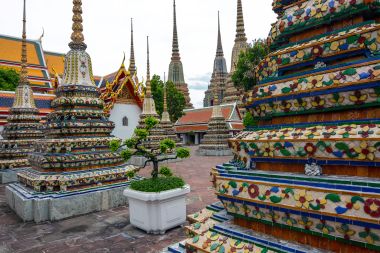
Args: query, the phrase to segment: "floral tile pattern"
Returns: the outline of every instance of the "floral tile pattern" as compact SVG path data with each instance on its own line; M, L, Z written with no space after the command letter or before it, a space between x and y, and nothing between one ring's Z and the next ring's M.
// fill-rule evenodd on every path
M318 58L320 60L326 57L333 56L347 52L364 49L369 50L372 54L376 54L380 49L380 25L372 23L338 32L321 38L311 40L306 42L281 49L270 54L258 65L257 70L260 81L269 77L274 77L280 68L295 64L314 60Z

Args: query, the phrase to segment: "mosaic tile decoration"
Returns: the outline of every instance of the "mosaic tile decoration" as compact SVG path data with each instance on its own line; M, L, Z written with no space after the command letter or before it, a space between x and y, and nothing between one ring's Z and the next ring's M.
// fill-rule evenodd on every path
M316 25L325 23L329 23L333 20L337 19L341 19L354 13L358 13L369 9L373 1L357 0L353 1L349 0L343 0L339 1L331 0L316 0L314 1L305 1L300 4L294 5L284 10L277 22L273 24L268 39L272 45L282 37L294 31L298 31L308 29Z
M379 122L375 121L372 123L356 123L347 124L306 126L302 127L287 127L275 129L261 129L250 131L244 131L239 134L230 140L230 145L236 157L246 157L248 160L252 158L293 159L304 159L323 160L340 161L344 164L348 164L353 161L357 161L364 165L373 166L378 166L380 154L380 126Z
M354 28L350 28L333 33L329 35L309 40L309 41L297 44L281 49L271 53L258 65L257 70L259 81L261 81L266 78L275 76L279 69L289 66L295 65L299 63L317 60L322 62L324 58L331 56L335 57L346 52L351 52L364 49L369 51L372 54L377 54L380 50L380 25L375 23L370 23L361 26L355 25Z
M216 253L227 252L245 253L249 252L258 253L268 253L281 252L285 253L289 252L306 253L310 253L329 252L327 251L321 251L307 246L294 243L287 243L276 238L259 233L254 232L251 230L245 229L238 226L226 223L215 226L203 235L197 235L187 240L186 243L187 252L193 253L198 252Z
M311 178L297 174L275 172L257 171L246 172L230 170L226 170L223 166L218 166L216 180L218 196L223 203L228 213L234 216L253 221L260 222L274 226L286 227L294 230L326 237L333 239L349 240L358 242L363 247L380 249L380 227L379 223L380 213L380 203L379 199L380 189L380 181L375 179L368 180L368 178L328 176Z
M252 102L262 100L266 98L270 98L279 97L292 94L293 95L317 90L319 91L328 89L372 82L380 80L380 59L375 58L372 62L370 58L369 60L364 62L326 71L300 76L293 78L284 79L280 81L268 83L256 86L253 90L249 102Z

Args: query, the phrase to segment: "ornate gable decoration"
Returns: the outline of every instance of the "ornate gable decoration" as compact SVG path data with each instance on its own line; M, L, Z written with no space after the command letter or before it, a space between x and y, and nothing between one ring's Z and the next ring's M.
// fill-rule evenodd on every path
M124 65L122 65L119 70L114 79L111 83L107 81L105 87L101 91L101 98L105 103L104 111L109 114L113 107L116 102L128 103L135 103L141 108L142 108L144 97L144 88L143 84L139 83L136 73L132 77L129 71L125 69Z

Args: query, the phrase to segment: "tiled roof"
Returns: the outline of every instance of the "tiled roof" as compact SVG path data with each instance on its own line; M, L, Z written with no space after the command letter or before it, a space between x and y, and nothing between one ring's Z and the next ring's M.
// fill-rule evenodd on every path
M205 132L208 128L208 123L211 117L212 113L213 107L207 107L203 108L184 110L185 115L178 120L175 125L176 132L180 133L191 132ZM226 105L222 105L222 113L227 122L230 129L235 131L244 129L241 122L241 118L237 108L236 104L228 104Z
M45 91L51 89L51 79L49 74L41 44L39 41L31 40L27 40L27 55L29 67L28 68L28 78L34 90ZM0 67L11 68L16 69L18 72L20 68L21 50L21 39L19 38L4 35L0 35L0 48L7 50L0 50Z
M44 54L45 58L49 73L54 73L53 68L58 75L62 76L64 72L64 62L65 54L52 52L44 51Z

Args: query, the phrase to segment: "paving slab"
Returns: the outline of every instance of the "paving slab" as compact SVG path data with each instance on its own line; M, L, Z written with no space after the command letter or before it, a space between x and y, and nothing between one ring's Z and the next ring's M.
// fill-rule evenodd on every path
M126 252L135 253L158 253L166 246L173 244L186 238L183 228L179 227L171 230L165 235L148 235L130 225L128 207L124 206L55 222L46 222L39 224L31 223L25 223L7 206L5 196L5 185L0 185L0 253L90 253L122 253ZM211 167L229 161L232 157L208 157L198 156L195 151L196 147L191 148L192 158L168 164L176 175L183 177L186 182L192 186L187 199L187 214L193 213L203 208L207 205L217 201L212 188L210 188L209 175ZM142 175L149 176L151 171L149 167L141 171Z

